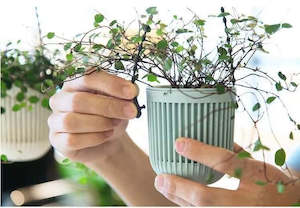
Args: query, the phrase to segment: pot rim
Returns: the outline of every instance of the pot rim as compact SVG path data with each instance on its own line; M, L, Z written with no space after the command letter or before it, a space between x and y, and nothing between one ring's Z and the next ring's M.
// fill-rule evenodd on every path
M157 86L149 86L145 89L148 91L160 91L171 90L175 90L187 92L216 92L216 88L185 88L174 88L169 85L159 85ZM226 91L225 93L233 91L234 92L236 92L236 88L234 87L232 87L231 90Z

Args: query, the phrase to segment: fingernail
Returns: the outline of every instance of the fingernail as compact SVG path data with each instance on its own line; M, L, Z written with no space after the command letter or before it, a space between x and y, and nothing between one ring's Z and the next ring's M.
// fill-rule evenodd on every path
M128 105L124 106L123 110L125 115L130 118L132 118L136 116L137 112L136 108L131 104L126 104Z
M132 88L135 88L130 85L127 85L123 87L123 91L124 95L128 98L133 98L134 96L134 89Z
M185 145L186 147L185 142L184 140L177 140L175 144L176 151L180 153L183 153L185 149Z
M103 132L104 137L107 137L105 138L112 136L113 132L114 131L105 131L107 132Z
M120 124L121 122L121 120L119 119L113 119L112 122L113 125L116 126Z
M162 176L157 176L155 179L155 187L158 189L162 189L162 188L164 185L164 177Z

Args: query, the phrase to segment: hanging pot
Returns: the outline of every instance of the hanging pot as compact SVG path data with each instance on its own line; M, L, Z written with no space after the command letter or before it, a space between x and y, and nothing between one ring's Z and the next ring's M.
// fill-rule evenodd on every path
M16 104L15 96L17 89L13 88L5 98L1 99L1 104L6 110L5 114L1 114L1 154L5 154L9 161L17 162L34 160L39 158L48 152L51 146L49 142L48 137L49 132L47 124L47 120L52 111L43 107L39 104L41 103L33 104L33 108L30 112L27 108L23 108L17 112L11 111L12 107ZM43 100L43 95L39 93L28 88L27 96L34 95Z

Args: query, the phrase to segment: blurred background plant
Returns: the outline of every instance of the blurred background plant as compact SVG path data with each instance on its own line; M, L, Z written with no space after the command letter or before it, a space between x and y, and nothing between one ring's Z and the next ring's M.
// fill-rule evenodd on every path
M71 179L80 184L87 187L95 190L97 194L95 200L96 198L96 205L101 206L125 206L125 204L116 193L106 182L103 178L91 170L81 163L76 162L72 162L68 159L64 159L58 166L58 170L60 174L63 178L66 178Z
M49 90L45 95L42 89L45 87L53 86L53 82L60 79L52 73L52 69L53 65L48 57L46 57L43 53L42 47L37 47L33 52L29 51L21 50L17 48L11 48L12 43L10 41L6 46L7 48L1 52L1 98L4 99L8 95L7 93L15 87L18 92L16 93L15 98L15 104L12 109L7 109L3 106L1 106L1 114L5 113L6 110L18 111L23 108L27 108L27 110L31 111L33 107L33 104L40 103L44 108L49 108L49 97L55 93L55 89ZM27 93L29 88L41 94L44 94L43 99L41 99L35 95L27 96ZM21 40L16 43L20 44Z
M50 146L47 135L34 135L4 134L4 137L1 132L1 204L10 206L17 202L19 199L11 195L15 190L27 190L34 189L32 185L38 184L45 187L44 191L48 192L44 182L51 181L55 181L61 178L75 182L81 191L68 195L64 201L60 198L55 199L56 205L70 205L72 201L84 205L108 206L117 205L125 205L122 201L109 185L98 175L82 164L73 162L66 159L61 163L55 160L53 148L49 150ZM35 132L23 123L16 122L7 117L16 117L16 120L28 122L33 119L32 114L24 114L20 117L11 115L27 112L35 112L37 122L48 124L41 118L42 116L35 105L40 105L50 113L49 101L49 97L54 94L61 85L55 85L61 83L67 77L61 76L55 72L53 61L59 59L60 54L58 50L50 50L43 45L42 31L40 25L36 8L35 10L38 24L39 42L32 50L24 50L22 44L22 39L15 42L9 41L1 51L1 128L13 128L12 131L17 131L16 128L26 132ZM34 158L24 161L15 159L8 154L2 154L8 151L6 143L11 142L16 146L12 146L20 157L31 154L30 151L20 150L20 144L25 143L32 144L32 136L45 137L40 139L47 141L46 148L46 155L41 149L42 154L38 158ZM42 205L49 202L42 198L34 205ZM12 101L14 105L7 105L6 100ZM31 201L24 201L25 205L34 203ZM39 149L39 144L37 143L33 148ZM32 126L31 128L39 128L39 126ZM25 115L29 115L29 117L21 117ZM22 141L23 137L26 139ZM59 189L63 187L56 187Z

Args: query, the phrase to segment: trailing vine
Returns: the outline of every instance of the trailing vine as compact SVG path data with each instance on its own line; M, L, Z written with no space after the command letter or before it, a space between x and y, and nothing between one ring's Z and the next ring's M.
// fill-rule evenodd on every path
M94 28L78 36L71 40L61 37L52 31L45 36L49 39L48 45L53 44L61 49L61 55L66 58L57 60L54 69L61 79L69 81L102 70L115 74L131 77L132 82L137 81L152 86L166 81L171 88L176 88L180 90L184 88L192 88L196 90L200 88L215 88L218 95L230 91L237 97L231 107L241 109L249 116L257 133L257 139L255 143L249 145L253 152L262 151L263 156L271 149L263 144L260 135L257 125L264 115L264 111L268 116L268 107L275 101L280 102L288 117L294 127L294 131L300 130L300 125L289 112L279 93L284 90L292 93L296 91L298 84L292 80L295 75L286 75L281 71L277 72L277 77L272 76L258 66L252 66L251 61L257 52L269 53L264 47L266 43L276 32L293 27L288 23L266 24L254 16L241 15L234 15L228 12L222 7L219 14L209 16L217 21L217 25L222 20L224 31L217 42L215 48L210 48L205 45L208 38L205 33L207 20L200 18L194 12L188 21L174 14L170 23L165 23L157 17L158 11L156 7L150 7L138 19L139 30L133 34L129 31L128 27L121 24L116 20L108 21L100 12L94 16ZM234 89L238 87L247 89L247 93L253 95L257 101L251 108L247 108L243 100L243 95L238 94ZM284 168L285 164L285 152L276 136L274 136L280 148L276 152L274 159L277 166ZM249 78L270 84L270 88L264 88L253 86L248 82ZM274 182L269 180L266 173L266 182L257 182L258 186ZM242 152L237 155L241 158L251 157L251 155ZM139 116L141 108L135 97L134 101L138 108ZM293 130L288 135L288 139L294 139ZM287 185L277 181L278 188ZM252 116L252 112L258 113L257 119ZM237 169L237 175L242 174ZM193 97L198 100L202 97Z

